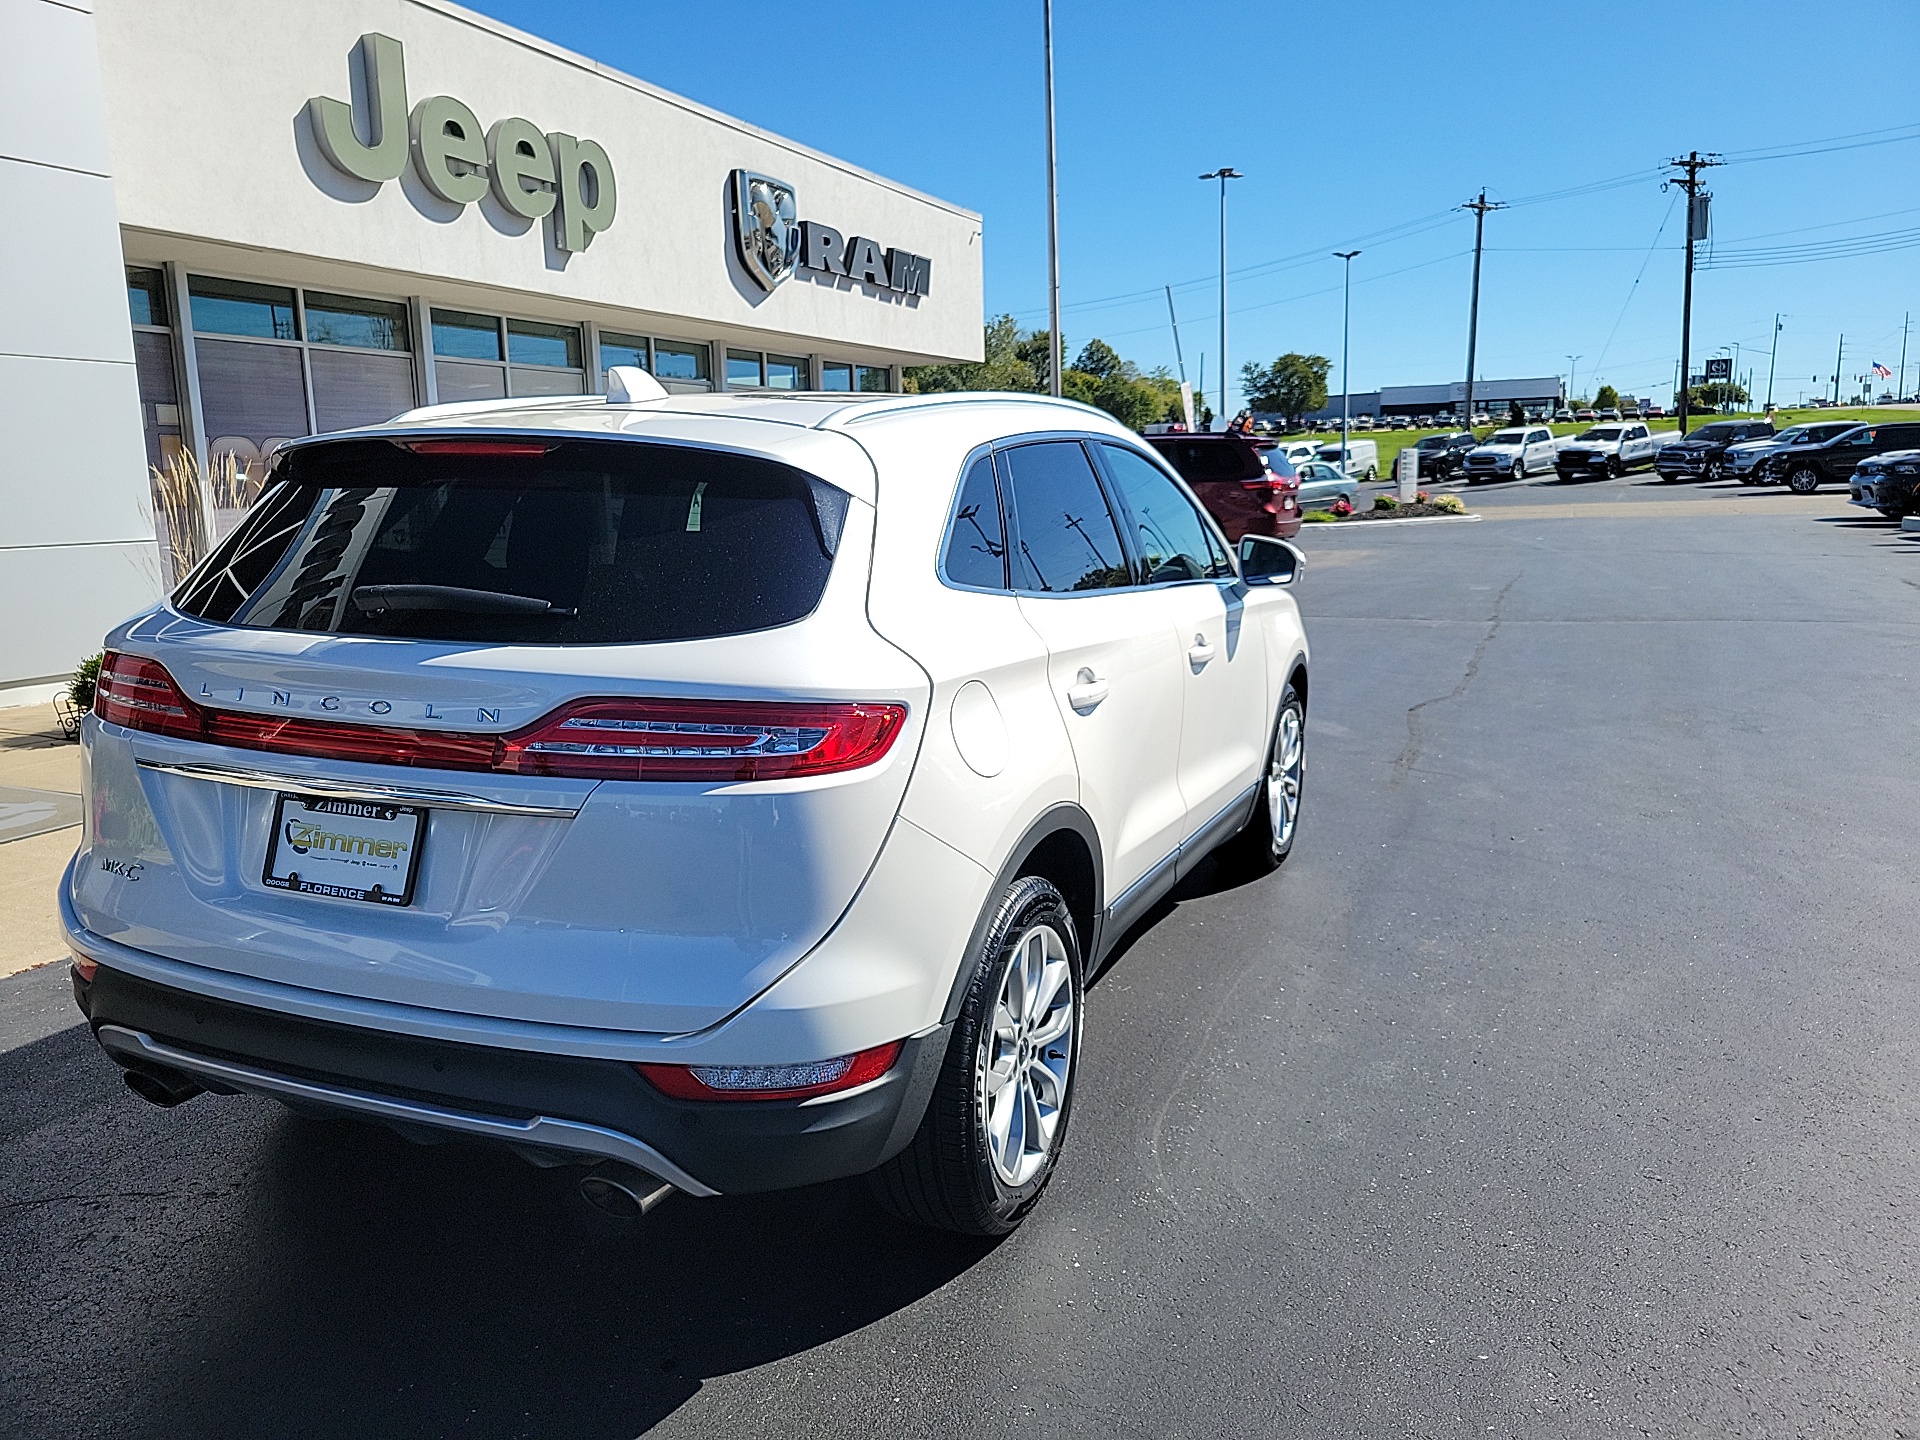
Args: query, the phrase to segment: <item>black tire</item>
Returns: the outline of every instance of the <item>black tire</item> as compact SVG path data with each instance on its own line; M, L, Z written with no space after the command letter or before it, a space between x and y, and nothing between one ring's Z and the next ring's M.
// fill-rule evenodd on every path
M1510 468L1510 478L1515 481L1523 480L1526 476L1526 468L1524 459L1516 457Z
M1819 488L1823 478L1820 471L1812 465L1803 464L1789 471L1785 479L1786 486L1794 494L1812 494Z
M1707 462L1704 468L1703 479L1709 483L1716 483L1724 478L1724 461L1713 459Z
M1618 456L1609 456L1606 463L1606 473L1609 478L1620 478L1625 472L1625 468Z
M1254 876L1269 874L1285 861L1297 836L1299 807L1303 796L1305 769L1305 707L1291 683L1284 689L1263 771L1261 794L1256 800L1253 816L1242 830L1222 843L1216 854L1232 870ZM1298 762L1293 777L1296 816L1290 829L1281 834L1275 820L1273 803L1267 790L1281 761L1290 714L1296 723L1299 746Z
M1878 511L1885 518L1891 521L1899 521L1904 518L1905 512L1899 509L1885 506L1878 506Z
M977 964L952 1033L935 1088L917 1133L905 1149L868 1176L872 1193L883 1207L909 1222L975 1236L1003 1236L1017 1227L1040 1197L1052 1175L1067 1132L1080 1060L1084 1009L1084 965L1073 920L1062 894L1045 878L1028 876L1013 880L999 899L979 945ZM991 1021L1019 941L1041 927L1052 931L1065 955L1071 1012L1065 1085L1044 1160L1021 1184L1009 1184L994 1164L987 1132L987 1067L994 1038Z

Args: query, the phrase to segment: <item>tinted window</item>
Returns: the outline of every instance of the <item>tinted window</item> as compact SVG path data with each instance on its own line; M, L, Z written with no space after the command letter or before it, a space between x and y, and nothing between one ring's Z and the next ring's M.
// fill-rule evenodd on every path
M191 276L188 282L193 328L197 331L289 340L296 338L294 294L291 288Z
M1234 481L1262 478L1263 467L1258 453L1252 446L1236 437L1154 436L1147 440L1190 485L1213 481Z
M1134 543L1148 582L1157 584L1209 578L1217 573L1205 523L1186 496L1166 474L1138 453L1113 444L1101 447L1133 527Z
M396 302L360 299L309 291L304 299L308 341L313 343L371 349L403 351L410 348L406 307Z
M1703 426L1689 435L1688 439L1710 443L1726 443L1745 437L1745 431L1738 425L1722 423Z
M944 563L946 576L953 584L998 589L1006 587L1004 529L991 457L983 455L970 466L962 482L949 534Z
M682 447L598 442L564 442L541 454L492 456L416 455L387 440L333 443L287 454L278 473L286 478L219 550L179 605L202 618L249 627L480 643L628 643L736 634L789 623L811 612L824 589L846 509L845 494L775 462Z
M1877 432L1878 442L1882 447L1898 449L1920 446L1920 425L1905 424L1879 426Z
M1056 594L1124 586L1133 583L1115 523L1086 454L1077 442L1050 442L1017 447L1003 453L1016 521L1017 549L1013 560L1017 588Z

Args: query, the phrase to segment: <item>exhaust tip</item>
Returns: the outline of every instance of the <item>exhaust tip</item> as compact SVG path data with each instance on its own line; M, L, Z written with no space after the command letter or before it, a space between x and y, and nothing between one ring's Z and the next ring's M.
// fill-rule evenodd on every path
M609 1160L597 1166L580 1180L579 1189L581 1196L596 1208L617 1218L633 1220L639 1219L677 1193L676 1187L636 1168Z
M164 1108L172 1108L202 1093L204 1087L185 1075L177 1072L142 1069L125 1069L122 1077L131 1091L154 1105Z

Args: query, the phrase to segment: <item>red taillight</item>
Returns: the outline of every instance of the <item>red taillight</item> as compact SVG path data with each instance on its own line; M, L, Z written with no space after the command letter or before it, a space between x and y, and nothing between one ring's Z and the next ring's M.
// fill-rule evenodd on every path
M248 749L316 758L437 769L593 779L727 782L810 776L855 769L877 762L887 753L905 723L906 707L898 704L826 703L598 698L574 701L514 733L500 734L412 729L204 708L188 700L161 663L111 651L103 660L94 707L100 718L130 728Z
M478 457L523 457L544 455L554 448L553 443L534 440L482 439L421 439L396 442L412 453L430 456Z
M829 1060L792 1065L758 1066L696 1066L644 1063L634 1065L659 1091L673 1099L718 1101L793 1100L840 1092L877 1080L891 1069L903 1049L903 1041L894 1042Z
M203 712L183 694L163 665L146 658L108 651L103 657L96 685L94 711L101 719L131 728L197 739L202 734Z
M90 983L94 981L99 967L98 962L75 954L72 959L72 970L82 982Z
M715 701L591 699L570 704L508 738L498 768L520 774L613 779L743 781L805 776L860 768L884 757L904 722L906 711L901 705Z

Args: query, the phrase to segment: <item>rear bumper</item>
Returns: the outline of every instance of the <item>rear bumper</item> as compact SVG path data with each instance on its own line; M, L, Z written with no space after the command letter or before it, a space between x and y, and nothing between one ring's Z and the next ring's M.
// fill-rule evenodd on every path
M478 1139L506 1145L544 1163L619 1158L699 1196L781 1189L865 1173L903 1149L919 1124L946 1049L950 1027L938 1026L906 1040L901 1057L885 1077L851 1092L802 1101L692 1102L667 1099L625 1061L469 1044L310 1019L185 991L101 964L91 982L74 975L75 997L103 1047L123 1067L182 1070L212 1090L267 1095L296 1107L374 1119L408 1134Z

